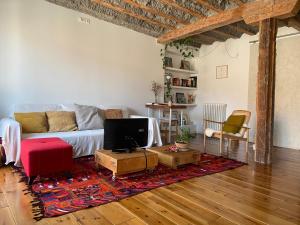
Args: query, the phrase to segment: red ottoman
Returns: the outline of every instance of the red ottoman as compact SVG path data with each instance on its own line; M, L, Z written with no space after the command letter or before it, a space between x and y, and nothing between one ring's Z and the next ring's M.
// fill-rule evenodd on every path
M40 175L41 176L48 175L56 172L71 171L73 160L72 156L73 154L73 149L71 145L59 138L39 138L35 139L25 139L21 141L21 160L26 174L29 178L28 181L31 185L36 176Z

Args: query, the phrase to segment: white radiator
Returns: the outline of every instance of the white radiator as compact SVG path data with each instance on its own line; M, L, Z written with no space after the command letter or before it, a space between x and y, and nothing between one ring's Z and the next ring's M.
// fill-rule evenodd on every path
M204 106L203 115L203 119L205 119L220 122L224 122L226 119L226 110L227 104L219 103L205 103ZM219 124L208 122L207 124L207 128L210 128L215 130L219 130L221 129L221 125Z

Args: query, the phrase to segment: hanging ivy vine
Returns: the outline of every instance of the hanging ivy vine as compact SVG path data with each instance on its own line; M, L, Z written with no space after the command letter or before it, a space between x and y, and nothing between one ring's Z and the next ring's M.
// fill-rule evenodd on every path
M194 56L194 51L198 51L198 49L196 48L191 47L192 41L192 39L190 38L186 38L184 39L178 40L165 44L164 49L163 47L160 51L160 56L162 57L163 65L164 67L166 64L166 56L168 49L173 47L181 54L184 59L193 58Z

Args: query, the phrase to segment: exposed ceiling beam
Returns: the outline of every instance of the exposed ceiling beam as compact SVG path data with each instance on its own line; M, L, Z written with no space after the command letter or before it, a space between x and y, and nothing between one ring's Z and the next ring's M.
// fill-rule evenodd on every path
M222 34L216 33L212 31L207 31L209 32L202 33L211 37L213 37L217 39L218 39L218 41L222 42L227 40L228 38L229 37Z
M215 42L216 41L224 41L221 37L221 39L211 35L205 34L199 34L192 37L197 38L200 40L200 43L202 39L203 43L204 44L211 44Z
M198 18L202 18L205 16L199 12L197 12L193 10L187 8L183 6L176 2L176 0L161 0L159 1L169 6L171 6L181 11L191 15Z
M269 18L273 18L277 17L282 19L294 16L298 13L300 6L300 0L265 0L263 1L259 0L255 0L257 1L251 3L245 4L243 5L247 5L243 14L244 21L248 24L252 24Z
M261 1L259 0L254 2L246 3L237 8L226 10L221 13L208 17L199 20L193 23L177 29L168 32L162 35L158 39L158 43L164 43L179 39L185 38L195 33L201 33L221 27L244 20L251 23L257 22L266 18L277 17L282 16L287 17L291 16L291 14L299 5L300 0L276 0L278 1L271 0L267 0Z
M245 3L240 0L230 0L233 2L237 5L240 6Z
M201 33L215 29L219 27L225 26L229 24L237 22L242 20L241 14L243 10L240 6L239 8L223 11L225 12L217 14L216 15L204 18L185 26L168 32L162 35L158 38L158 42L160 43L164 43L172 41L179 39L185 38L195 33Z
M225 11L221 9L217 7L216 7L212 4L210 3L206 0L196 0L196 2L197 2L201 5L212 11L220 13L220 12Z
M293 18L289 18L287 23L289 27L292 27L298 30L299 32L300 30L300 16L297 16Z
M214 41L212 40L207 38L206 36L202 35L196 35L198 36L194 36L191 38L197 42L202 43L200 44L211 45Z
M130 16L135 18L146 22L150 24L156 25L167 29L174 29L175 27L171 25L158 22L152 19L141 15L133 12L129 10L115 4L108 2L107 2L103 0L92 0L92 1L101 5L107 8L111 9L120 13L122 13Z
M238 34L235 35L229 32L224 31L224 29L220 30L221 28L218 29L212 30L211 32L222 36L225 37L226 37L226 39L232 38L235 39L240 37L242 35Z
M230 27L232 29L237 31L238 32L245 33L249 35L255 35L257 32L253 29L248 29L238 24L231 24L227 26ZM248 24L247 26L249 26Z
M137 8L144 10L146 12L153 13L151 14L157 15L161 17L163 17L170 20L176 21L176 23L182 24L186 25L190 23L189 22L182 19L180 19L175 16L170 15L161 11L157 9L146 5L139 2L135 0L122 0L126 3L129 4L134 7Z

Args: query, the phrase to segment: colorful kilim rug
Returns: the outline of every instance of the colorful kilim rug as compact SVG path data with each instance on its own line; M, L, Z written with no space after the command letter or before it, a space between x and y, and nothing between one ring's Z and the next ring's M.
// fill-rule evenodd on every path
M94 207L114 201L117 201L136 194L156 188L196 177L212 174L239 167L246 164L241 162L207 154L202 154L201 160L198 165L190 164L179 168L175 170L165 166L160 165L151 173L144 171L120 177L114 182L111 177L112 172L102 167L97 169L93 157L80 158L75 160L74 168L69 178L62 175L58 175L54 178L40 178L36 179L33 185L27 191L33 195L34 199L32 202L35 219L39 220L44 217L51 217L58 216L72 212L90 207Z

